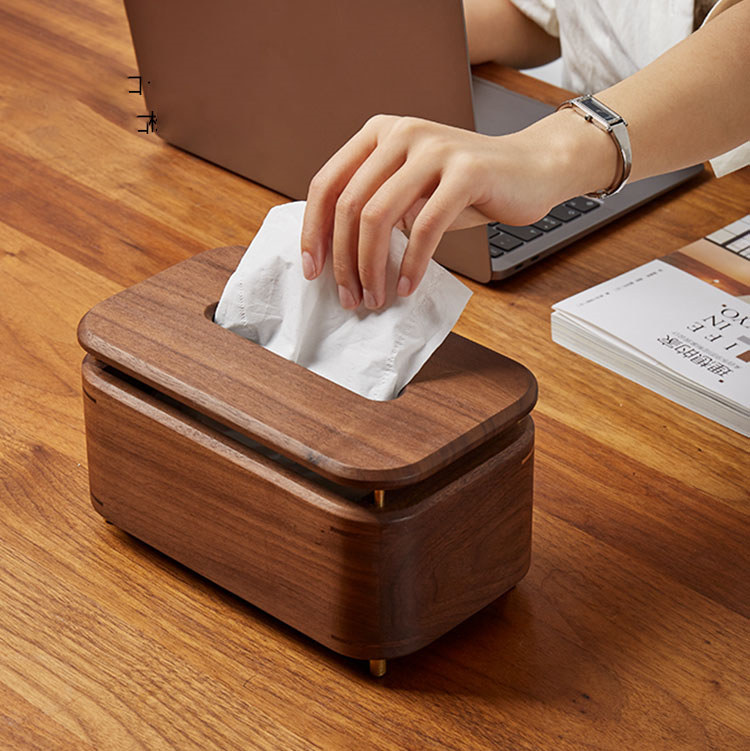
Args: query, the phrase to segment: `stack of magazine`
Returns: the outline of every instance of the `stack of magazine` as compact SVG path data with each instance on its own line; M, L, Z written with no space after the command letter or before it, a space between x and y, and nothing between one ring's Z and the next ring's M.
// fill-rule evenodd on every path
M750 219L750 214L700 240L553 305L551 321L552 337L555 342L746 436L750 436Z

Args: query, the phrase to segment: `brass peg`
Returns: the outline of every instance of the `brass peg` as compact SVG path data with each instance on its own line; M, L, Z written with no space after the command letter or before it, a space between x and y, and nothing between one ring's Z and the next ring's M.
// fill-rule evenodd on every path
M386 659L370 659L369 662L369 668L371 675L377 678L381 678L385 675L387 668L387 663Z
M373 659L369 661L369 668L371 675L377 678L381 678L385 675L387 667L387 663L385 659ZM374 490L374 498L376 507L381 509L384 507L385 495L385 490Z

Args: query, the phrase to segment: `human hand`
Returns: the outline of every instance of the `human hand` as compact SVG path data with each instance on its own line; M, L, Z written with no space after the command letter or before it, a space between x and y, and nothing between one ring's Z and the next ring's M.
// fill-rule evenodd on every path
M409 243L401 265L396 293L406 297L417 287L444 232L494 221L523 225L540 219L557 200L560 184L552 175L561 160L549 155L550 145L534 126L510 136L492 137L416 118L379 115L371 118L357 134L329 159L310 184L302 232L302 260L305 277L311 279L320 274L329 251L333 257L333 268L343 308L356 308L363 300L366 308L377 309L385 300L385 272L392 227L399 227L409 233Z

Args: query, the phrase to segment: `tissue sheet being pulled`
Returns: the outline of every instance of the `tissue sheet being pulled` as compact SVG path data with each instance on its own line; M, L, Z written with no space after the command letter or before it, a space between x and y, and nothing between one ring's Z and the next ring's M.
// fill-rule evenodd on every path
M423 280L410 297L402 298L395 296L396 281L408 239L398 229L392 232L387 274L388 299L383 309L371 312L362 307L352 311L341 308L329 254L320 277L310 282L304 278L301 265L300 240L305 202L296 202L272 208L225 288L215 314L215 321L222 326L362 396L379 401L393 399L414 376L448 334L471 296L470 290L431 259Z

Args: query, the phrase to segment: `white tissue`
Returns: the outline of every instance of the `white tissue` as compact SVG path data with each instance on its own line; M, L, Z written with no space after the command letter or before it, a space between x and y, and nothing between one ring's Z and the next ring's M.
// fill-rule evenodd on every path
M341 307L329 256L320 277L310 282L304 278L301 265L300 240L305 202L296 202L272 208L237 268L226 284L215 314L216 323L364 397L381 401L395 398L443 341L459 317L472 293L467 287L432 260L421 283L409 298L395 296L397 277L407 241L403 233L397 230L392 232L387 273L388 300L382 310L370 311L361 306L352 312Z

